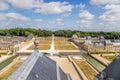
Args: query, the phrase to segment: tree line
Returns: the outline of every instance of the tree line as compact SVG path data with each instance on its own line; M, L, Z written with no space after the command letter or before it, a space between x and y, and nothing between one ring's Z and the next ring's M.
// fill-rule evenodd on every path
M56 36L67 37L72 37L73 34L75 34L79 37L83 37L88 36L95 37L104 36L106 40L107 39L120 39L120 32L87 32L72 30L74 31L70 30L57 30L59 31L55 31L54 33Z
M94 37L103 36L107 39L120 39L120 32L86 32L74 30L59 30L55 31L43 30L39 29L27 28L10 28L12 29L8 29L0 30L0 35L3 36L28 36L30 34L36 35L42 37L52 36L53 33L55 36L66 37L72 37L73 34L75 34L79 37L89 36Z
M36 36L41 36L42 37L43 36L48 37L46 36L51 36L52 35L52 31L44 30L39 29L27 28L11 28L13 29L8 29L0 30L0 35L5 36L26 36L26 38L29 34L38 35Z

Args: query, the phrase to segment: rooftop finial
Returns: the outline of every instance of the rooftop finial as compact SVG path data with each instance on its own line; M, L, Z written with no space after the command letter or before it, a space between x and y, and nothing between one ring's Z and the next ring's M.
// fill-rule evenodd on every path
M34 50L38 50L39 52L39 46L38 48L39 43L37 39L35 39L34 43L35 47Z

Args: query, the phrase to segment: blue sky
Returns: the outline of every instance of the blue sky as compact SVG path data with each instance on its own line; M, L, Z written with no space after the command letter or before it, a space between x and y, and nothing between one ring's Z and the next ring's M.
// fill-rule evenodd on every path
M52 30L67 29L85 31L120 31L120 0L0 0L0 29L11 28L19 27L26 28L32 28L43 29Z

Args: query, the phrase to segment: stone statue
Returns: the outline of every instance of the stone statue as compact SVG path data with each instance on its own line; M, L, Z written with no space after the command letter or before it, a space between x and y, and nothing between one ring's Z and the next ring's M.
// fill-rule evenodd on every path
M34 47L35 51L37 48L39 51L38 44L39 46L39 42L36 38L34 42L35 48Z

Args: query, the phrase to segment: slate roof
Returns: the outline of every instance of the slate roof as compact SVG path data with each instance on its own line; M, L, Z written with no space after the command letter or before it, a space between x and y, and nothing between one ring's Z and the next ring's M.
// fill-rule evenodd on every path
M35 36L33 34L29 34L28 37L29 38L31 39Z
M108 65L109 66L105 68L101 73L97 75L98 80L120 80L120 55L118 55L116 59Z
M92 43L93 46L104 46L104 44L99 42L100 43Z
M120 42L113 42L113 46L120 46Z
M7 46L11 45L11 43L0 43L0 46Z
M42 56L40 59L39 57L35 64L33 68L30 72L30 73L27 78L26 80L47 80L45 79L53 80L57 80L56 67L56 63L47 58L48 57ZM54 75L54 76L53 77L53 75Z
M89 40L86 40L85 43L86 45L91 44L93 43Z
M74 39L78 39L78 37L75 33L74 35L72 35L73 40Z
M112 44L112 42L110 40L106 40L104 41L105 45Z

